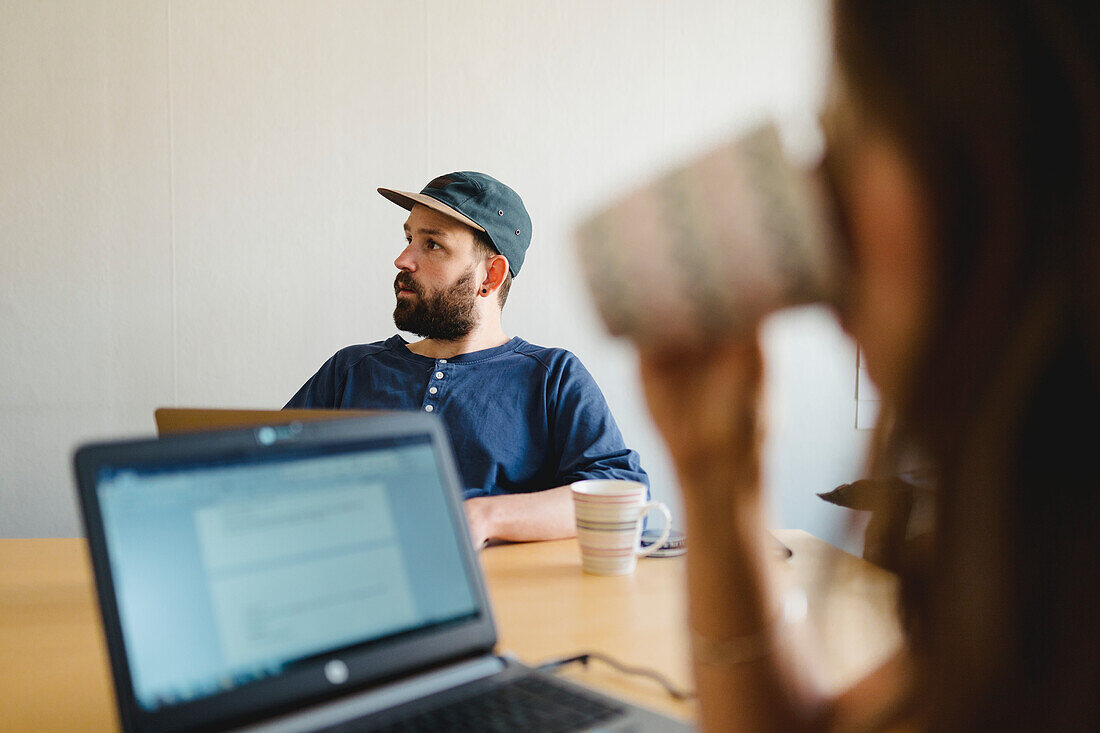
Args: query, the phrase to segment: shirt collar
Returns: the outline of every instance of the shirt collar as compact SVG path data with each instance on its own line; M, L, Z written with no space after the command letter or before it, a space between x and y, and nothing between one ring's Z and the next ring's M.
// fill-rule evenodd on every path
M457 355L446 359L447 363L467 364L485 361L516 350L525 341L518 337L513 337L500 346ZM418 363L428 365L435 364L438 360L415 353L408 349L408 343L401 335L395 335L386 341L387 347L400 355Z

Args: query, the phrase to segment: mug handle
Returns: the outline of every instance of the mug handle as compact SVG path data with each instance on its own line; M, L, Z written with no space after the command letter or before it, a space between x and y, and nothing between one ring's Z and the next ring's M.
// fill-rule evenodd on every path
M635 546L635 554L639 557L644 557L649 555L659 549L669 537L671 529L671 517L670 512L666 505L658 501L653 501L644 505L637 521L640 524L647 513L652 509L656 508L663 514L665 521L665 526L659 539L643 550L640 546L640 526L639 528L637 544Z

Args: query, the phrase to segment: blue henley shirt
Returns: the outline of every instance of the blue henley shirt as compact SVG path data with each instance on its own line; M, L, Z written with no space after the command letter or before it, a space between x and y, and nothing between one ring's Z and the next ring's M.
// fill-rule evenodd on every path
M578 358L567 350L535 346L515 336L502 346L443 359L434 359L410 352L403 337L396 335L385 341L343 348L330 358L287 404L286 408L324 408L422 410L441 416L448 429L460 473L465 483L465 497L538 491L592 478L627 479L649 483L636 452L627 448L600 389Z

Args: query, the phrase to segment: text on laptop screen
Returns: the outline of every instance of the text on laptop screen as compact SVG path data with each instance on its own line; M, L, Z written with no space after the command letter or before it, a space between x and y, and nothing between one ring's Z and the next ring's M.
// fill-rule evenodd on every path
M407 631L453 622L478 612L456 543L462 539L454 529L428 437L333 452L276 453L223 464L111 468L100 472L98 491L126 651L137 701L147 710L202 697L280 672L305 658Z

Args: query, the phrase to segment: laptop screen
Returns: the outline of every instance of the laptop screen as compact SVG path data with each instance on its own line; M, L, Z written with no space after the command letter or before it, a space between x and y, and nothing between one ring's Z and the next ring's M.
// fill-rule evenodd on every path
M308 445L217 460L168 464L100 465L95 483L125 649L137 705L147 712L223 692L283 673L324 654L417 630L458 623L478 613L478 603L462 561L461 537L454 529L431 442L428 435L410 435L358 444Z

